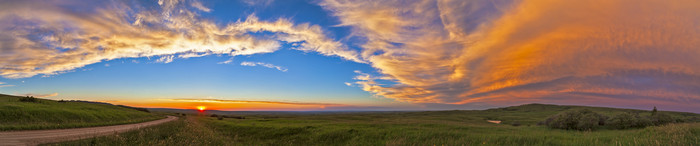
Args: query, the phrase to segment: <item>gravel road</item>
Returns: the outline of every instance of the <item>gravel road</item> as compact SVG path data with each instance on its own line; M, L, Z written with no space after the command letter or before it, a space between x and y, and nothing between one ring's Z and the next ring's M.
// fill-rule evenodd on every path
M172 116L167 116L167 118L158 120L140 123L122 125L118 125L98 127L77 128L69 129L41 130L18 131L0 132L0 146L15 145L35 145L47 143L66 141L82 139L113 134L120 133L141 128L160 124L172 121L179 118Z

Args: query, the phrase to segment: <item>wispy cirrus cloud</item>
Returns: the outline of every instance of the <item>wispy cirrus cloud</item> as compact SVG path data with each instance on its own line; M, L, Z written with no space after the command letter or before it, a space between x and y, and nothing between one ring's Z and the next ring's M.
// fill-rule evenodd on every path
M273 104L277 104L298 105L304 105L323 106L348 106L343 104L323 103L302 102L295 102L275 101L271 101L251 100L239 100L219 99L163 99L161 100L166 100L184 102L204 102L225 103L252 103Z
M13 85L7 84L3 82L0 82L0 88L3 87L11 87L15 85Z
M31 96L41 98L43 98L56 96L60 95L58 93L44 94L26 93L28 94L21 94L18 96Z
M190 1L190 5L195 8L202 11L207 12L211 12L211 9L205 6L199 1Z
M156 7L152 8L136 4L117 1L103 1L88 3L69 1L6 1L0 2L0 28L3 32L0 36L0 76L7 78L24 78L39 75L52 75L66 72L92 64L113 59L143 57L160 57L157 62L168 63L173 62L179 53L181 58L195 57L213 54L220 54L232 56L268 53L278 50L283 43L292 43L299 44L292 49L315 52L330 56L337 56L352 61L363 62L355 51L350 50L343 44L327 37L319 26L307 24L295 24L286 19L279 19L275 21L262 21L252 15L241 21L221 25L200 17L197 11L212 11L199 1L179 1L161 0ZM276 34L268 37L250 35L257 32L268 32Z
M240 2L242 2L250 6L267 6L273 3L275 1L273 0L243 0Z
M233 58L230 58L230 59L220 62L216 63L219 64L229 64L233 62Z
M501 104L536 102L546 102L568 104L607 104L614 105L638 103L646 108L652 104L663 104L667 107L700 110L693 105L700 104L700 61L696 56L700 53L700 27L696 24L700 19L700 2L691 0L665 1L642 0L560 1L536 0L472 1L439 0L397 1L364 1L326 0L319 4L341 20L340 26L349 26L353 28L353 35L367 39L360 56L380 71L380 75L397 84L385 85L379 84L378 80L385 80L359 72L356 84L375 95L407 102L460 104L478 102Z
M289 70L283 67L268 63L260 62L251 62L245 61L240 63L241 66L260 66L268 68L276 69L283 72L287 72L285 71Z

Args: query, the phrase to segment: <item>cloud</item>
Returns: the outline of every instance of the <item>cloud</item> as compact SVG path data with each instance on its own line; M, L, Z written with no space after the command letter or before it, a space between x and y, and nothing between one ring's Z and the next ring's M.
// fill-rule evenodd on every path
M261 62L249 62L245 61L240 64L242 66L263 66L263 67L276 69L283 72L286 72L287 70L286 68L279 66L275 66L277 65Z
M173 55L166 55L168 56L163 56L156 60L156 62L163 63L167 63L165 64L172 62L174 57Z
M204 6L201 2L197 1L191 1L190 3L192 7L193 7L199 10L206 12L211 12L211 9Z
M216 64L229 64L233 62L233 58L231 58L225 61L219 62Z
M204 102L225 103L254 103L273 104L277 104L298 105L305 105L324 106L348 106L343 104L322 103L299 102L292 102L272 101L265 101L245 100L237 100L217 99L163 99L166 100L176 101L187 102Z
M1 82L0 83L0 88L5 87L11 87L16 85L5 84L7 83ZM25 82L23 81L22 81L23 83Z
M24 78L40 75L53 75L63 73L92 64L104 61L122 58L154 57L160 56L157 62L167 63L172 62L177 54L182 54L179 58L196 57L202 55L227 55L232 56L268 53L277 51L283 43L299 44L292 49L315 52L329 56L338 56L347 60L364 63L357 52L349 49L343 44L326 37L320 26L307 24L295 24L285 19L279 19L275 21L262 21L252 15L241 21L225 24L219 24L200 17L194 10L206 11L199 1L178 1L160 0L156 8L146 8L148 4L136 5L118 1L102 1L91 3L64 1L6 1L0 2L0 28L3 32L0 36L0 54L0 76L7 78ZM269 36L256 36L251 33L268 32L274 34Z
M39 98L44 98L49 97L58 96L58 93L44 94L37 94L29 93L27 94L21 94L18 96L31 96Z
M244 0L240 1L250 6L267 6L271 4L271 3L275 1L273 0Z
M700 59L694 56L700 55L700 29L697 24L700 20L700 2L689 0L669 1L637 0L551 1L546 0L460 1L447 0L401 1L345 1L327 0L319 3L342 22L338 25L352 27L354 36L368 40L362 44L361 56L380 72L381 78L359 72L356 83L365 90L379 96L408 102L461 104L479 102L498 104L511 104L533 102L551 102L577 104L611 102L615 104L629 104L624 102L646 101L636 106L648 106L654 103L663 103L698 110L692 106L700 103ZM382 85L377 80L386 80L397 84Z

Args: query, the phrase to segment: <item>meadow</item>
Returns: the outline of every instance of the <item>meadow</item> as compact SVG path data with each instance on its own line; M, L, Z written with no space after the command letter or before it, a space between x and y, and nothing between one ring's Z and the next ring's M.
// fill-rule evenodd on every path
M31 98L0 94L0 131L20 130L55 129L99 126L123 124L136 123L154 120L163 118L163 116L150 113L129 108L106 104L98 103L67 101L59 101L35 98L30 101L19 101Z
M203 114L191 114L183 117L178 121L121 134L56 144L51 145L217 145L700 145L700 123L688 121L698 119L700 115L691 113L671 112L662 112L679 119L686 119L688 123L678 123L628 130L602 129L590 131L580 131L553 129L536 124L551 115L566 111L584 108L608 115L627 112L649 113L650 111L592 107L531 104L520 106L485 110L463 111L385 112L322 113L302 114L275 114L245 115L245 119L225 118L221 119ZM501 120L501 124L490 123L485 120Z

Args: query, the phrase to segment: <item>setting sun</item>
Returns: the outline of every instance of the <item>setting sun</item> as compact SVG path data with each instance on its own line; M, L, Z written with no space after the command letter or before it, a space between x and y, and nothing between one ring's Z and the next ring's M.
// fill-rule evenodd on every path
M200 111L203 111L207 108L204 106L197 106L196 108Z

